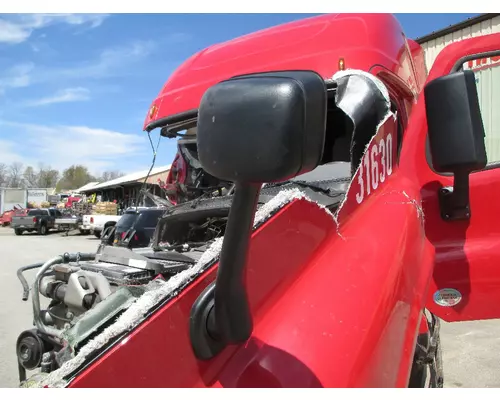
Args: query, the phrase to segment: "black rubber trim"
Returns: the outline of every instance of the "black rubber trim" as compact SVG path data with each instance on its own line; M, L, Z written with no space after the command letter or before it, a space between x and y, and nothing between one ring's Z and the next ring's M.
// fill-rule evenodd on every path
M190 340L192 349L196 357L201 360L208 360L214 357L222 351L227 346L226 342L217 337L212 337L209 325L209 321L214 321L215 306L215 280L205 288L195 301L191 309L190 320Z
M146 132L150 132L154 129L172 124L178 123L190 119L197 118L198 109L194 109L187 111L183 112L167 117L161 118L148 124L145 129Z

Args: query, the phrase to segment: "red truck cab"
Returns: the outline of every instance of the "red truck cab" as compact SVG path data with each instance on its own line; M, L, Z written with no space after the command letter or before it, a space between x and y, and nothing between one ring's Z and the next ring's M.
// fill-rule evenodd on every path
M79 387L443 387L438 320L461 321L500 317L499 227L490 221L499 206L500 169L486 163L483 128L472 73L462 66L470 60L500 54L500 34L473 38L449 45L439 55L427 78L421 46L407 38L394 16L382 14L339 14L321 16L278 26L210 47L192 56L172 74L152 104L143 127L147 131L159 128L166 137L197 128L197 160L210 176L234 183L236 187L224 239L218 238L194 267L182 272L137 302L113 325L107 328L44 382ZM342 201L328 208L297 190L283 190L255 211L261 184L289 179L345 163L348 182Z

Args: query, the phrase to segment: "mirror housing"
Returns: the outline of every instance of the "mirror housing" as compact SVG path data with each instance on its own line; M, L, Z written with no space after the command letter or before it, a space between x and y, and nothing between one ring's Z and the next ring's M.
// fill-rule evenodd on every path
M478 97L474 73L471 69L450 74L436 79L427 84L424 90L431 155L434 169L438 172L452 172L463 171L470 172L483 169L487 163L487 159L484 138L485 134Z
M325 82L317 73L310 71L290 71L239 76L220 83L208 89L202 98L198 115L197 142L200 162L208 173L220 179L233 182L264 183L286 180L315 168L322 158L325 136L327 95Z
M230 209L219 261L216 281L205 288L191 308L190 329L191 346L196 357L203 360L211 359L229 344L245 343L250 337L253 329L253 323L245 283L247 256L260 189L263 183L282 181L313 170L322 160L326 128L327 92L325 81L316 73L311 71L291 71L255 74L236 77L209 88L202 98L198 113L197 141L199 161L206 172L220 179L235 182L235 192Z
M437 173L454 173L454 188L441 188L440 195L442 217L447 220L466 219L470 218L469 195L469 173L482 169L488 164L484 139L485 133L480 109L474 71L467 70L452 73L429 82L424 89L430 151L433 167Z

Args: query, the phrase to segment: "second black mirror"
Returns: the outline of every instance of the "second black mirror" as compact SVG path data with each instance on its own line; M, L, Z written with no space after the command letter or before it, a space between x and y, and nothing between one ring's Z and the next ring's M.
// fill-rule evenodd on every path
M431 157L434 169L438 172L457 172L462 171L467 173L484 168L487 163L487 159L484 139L485 135L475 80L474 71L467 70L453 73L436 79L427 84L424 90Z
M437 173L454 173L453 187L442 187L439 191L440 210L443 220L465 220L470 218L471 214L469 199L469 173L483 169L487 164L487 158L485 144L485 135L474 72L469 70L452 73L431 81L424 89L430 150L433 168Z

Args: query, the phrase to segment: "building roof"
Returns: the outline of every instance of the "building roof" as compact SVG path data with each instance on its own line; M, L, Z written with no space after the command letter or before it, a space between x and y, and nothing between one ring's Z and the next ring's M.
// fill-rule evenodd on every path
M440 30L435 31L423 36L414 40L418 43L421 44L426 42L446 35L460 30L471 26L484 21L488 20L500 15L500 13L486 13L484 14L480 14L475 17L470 18L464 21L449 26Z
M105 182L96 185L85 189L80 188L79 191L84 192L92 192L124 185L130 183L137 182L141 182L145 179L148 174L149 169L143 171L137 172L130 174ZM151 176L154 175L167 172L170 170L170 165L158 167L152 169L149 175Z
M93 182L90 182L83 186L73 191L77 193L80 192L84 192L84 191L94 187L95 186L99 184L99 182L97 181Z

